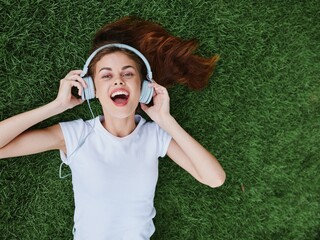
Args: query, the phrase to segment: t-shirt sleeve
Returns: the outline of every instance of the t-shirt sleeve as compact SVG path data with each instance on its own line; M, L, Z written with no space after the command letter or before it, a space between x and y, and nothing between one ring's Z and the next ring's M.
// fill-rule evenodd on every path
M81 142L81 141L86 133L84 120L81 119L67 122L60 122L59 124L61 128L64 138L66 146L67 154L67 155L62 151L60 149L60 156L62 161L66 164L70 164L71 158L73 154L77 149Z
M161 126L156 125L157 135L157 139L158 145L157 143L158 153L160 157L164 157L167 154L168 148L172 138L167 132L160 127Z

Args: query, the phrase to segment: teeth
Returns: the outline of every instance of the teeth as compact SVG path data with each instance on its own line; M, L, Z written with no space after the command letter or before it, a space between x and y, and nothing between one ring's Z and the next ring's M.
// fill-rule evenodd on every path
M112 94L111 96L112 98L118 95L123 95L128 96L128 93L124 91L117 91L113 93Z

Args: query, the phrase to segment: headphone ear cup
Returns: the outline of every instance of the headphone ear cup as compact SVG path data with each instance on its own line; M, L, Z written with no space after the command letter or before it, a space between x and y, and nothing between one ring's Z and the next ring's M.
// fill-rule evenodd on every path
M154 90L153 87L149 87L149 85L150 81L146 80L144 80L142 84L141 94L140 96L140 100L139 100L141 103L148 104L151 100L152 99Z
M93 81L94 80L90 77L92 76L87 76L89 77L83 77L83 79L86 83L87 84L87 88L84 88L82 94L82 100L89 100L95 98L95 91Z

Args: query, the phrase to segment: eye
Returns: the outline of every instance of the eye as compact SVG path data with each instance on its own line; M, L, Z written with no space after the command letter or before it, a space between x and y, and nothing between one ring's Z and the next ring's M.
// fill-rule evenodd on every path
M104 74L103 76L102 74L102 79L111 79L112 77L112 75L110 74Z
M122 76L123 78L128 79L133 77L135 75L131 72L125 72L127 73L123 73Z

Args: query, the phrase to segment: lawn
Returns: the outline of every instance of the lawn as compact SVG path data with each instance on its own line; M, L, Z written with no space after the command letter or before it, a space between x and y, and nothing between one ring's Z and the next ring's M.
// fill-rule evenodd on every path
M174 1L156 0L81 1L1 0L0 5L1 12L0 19L0 120L50 102L56 96L60 80L72 69L81 69L88 56L92 37L101 26L125 16L134 15L160 23L172 33L185 39L195 38L199 40L199 53L205 56L220 54L220 60L207 88L196 92L180 85L170 87L171 113L185 129L219 159L227 174L227 180L222 187L214 189L200 184L166 157L159 160L159 177L155 200L157 214L155 218L156 232L151 239L158 240L232 240L268 239L307 240L320 239L320 28L320 2L316 0L304 1L250 1L245 0L231 1L178 0ZM0 239L40 240L45 239L72 239L73 215L74 206L71 178L59 179L60 158L57 150L30 156L0 160ZM91 117L87 105L83 105L40 123L33 128L41 128L63 121ZM100 114L99 104L94 100L92 106L95 113ZM64 167L62 172L69 173L68 167Z

